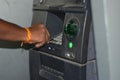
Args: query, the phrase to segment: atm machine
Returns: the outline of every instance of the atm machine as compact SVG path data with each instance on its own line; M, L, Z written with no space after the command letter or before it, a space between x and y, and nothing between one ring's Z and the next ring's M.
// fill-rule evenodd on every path
M43 46L39 48L32 48L30 51L29 57L30 69L30 80L97 80L96 58L95 54L94 39L94 35L92 25L92 21L90 4L90 0L43 0L34 0L33 11L33 17L32 24L40 23L44 23L47 27L51 35L51 38L50 43Z

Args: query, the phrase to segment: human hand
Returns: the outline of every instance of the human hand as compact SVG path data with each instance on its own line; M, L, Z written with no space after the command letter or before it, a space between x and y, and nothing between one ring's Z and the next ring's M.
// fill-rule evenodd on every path
M31 44L35 44L35 48L36 46L37 48L42 46L47 43L49 43L50 37L50 35L45 25L43 24L35 24L37 25L33 25L33 26L29 28L31 33L31 40L27 43Z

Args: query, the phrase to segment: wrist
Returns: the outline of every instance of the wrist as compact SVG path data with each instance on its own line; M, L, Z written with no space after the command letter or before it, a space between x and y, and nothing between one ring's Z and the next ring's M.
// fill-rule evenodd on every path
M24 28L24 30L26 34L26 35L23 40L21 44L21 48L23 45L23 43L30 43L31 39L31 32L29 28Z
M29 28L24 28L26 32L27 36L24 42L29 43L31 39L31 32Z

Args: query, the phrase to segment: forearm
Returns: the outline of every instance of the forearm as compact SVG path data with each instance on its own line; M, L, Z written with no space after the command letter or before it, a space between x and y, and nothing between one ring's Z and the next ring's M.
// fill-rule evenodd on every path
M16 41L22 41L26 43L33 44L35 44L36 47L38 47L42 46L47 43L49 42L50 36L50 35L45 25L43 24L39 24L33 25L33 26L26 29L23 28L15 24L8 22L5 21L0 19L0 40Z
M0 40L4 40L15 41L25 41L26 39L26 31L24 30L25 29L15 24L8 22L5 21L0 19Z

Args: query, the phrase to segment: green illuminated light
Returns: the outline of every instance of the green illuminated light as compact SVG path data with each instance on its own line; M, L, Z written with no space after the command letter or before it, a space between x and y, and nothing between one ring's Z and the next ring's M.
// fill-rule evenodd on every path
M73 43L71 42L69 42L69 48L73 48Z

